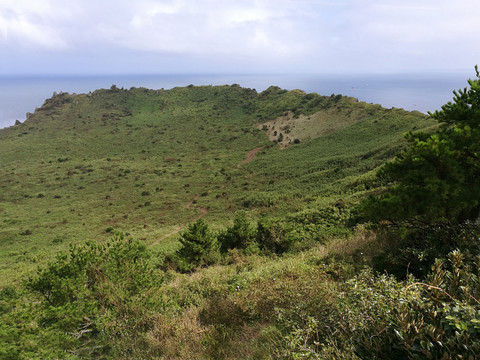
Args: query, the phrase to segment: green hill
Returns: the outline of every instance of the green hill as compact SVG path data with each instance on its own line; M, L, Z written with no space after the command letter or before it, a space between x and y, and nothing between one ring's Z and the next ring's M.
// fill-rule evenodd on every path
M0 132L0 359L370 359L477 358L480 352L479 329L480 269L479 253L478 190L478 81L470 81L471 89L459 92L452 103L431 116L365 103L341 95L323 96L271 87L261 93L235 85L174 88L170 90L120 89L115 86L87 94L55 94L23 122ZM462 211L468 206L470 217L449 218L452 203ZM362 215L375 224L361 224Z
M69 244L108 237L112 228L126 232L166 253L177 246L176 233L201 215L219 227L232 219L234 210L245 209L256 214L283 214L309 207L325 206L340 199L347 202L367 188L371 173L404 145L403 132L432 126L432 121L422 114L361 103L341 95L328 97L272 87L261 93L235 85L175 88L170 90L150 90L143 88L99 90L88 94L55 94L21 124L0 131L0 242L1 284L7 284L50 259L55 252L67 249ZM271 141L263 129L284 118L284 114L291 114L289 124L303 128L291 131L301 142L284 148ZM255 160L240 165L249 151L261 147Z

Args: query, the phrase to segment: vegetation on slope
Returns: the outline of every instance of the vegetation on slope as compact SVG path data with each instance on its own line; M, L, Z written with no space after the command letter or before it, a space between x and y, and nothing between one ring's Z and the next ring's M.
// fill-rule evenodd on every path
M454 93L454 102L449 102L431 116L439 122L440 128L432 134L420 132L407 134L410 146L398 154L393 162L387 163L380 171L378 175L388 186L388 192L365 199L357 210L361 218L383 223L389 227L391 233L401 234L399 248L405 258L403 262L412 264L411 271L418 274L424 273L434 258L443 255L458 247L478 253L478 241L471 242L471 235L465 235L466 240L458 236L478 223L480 214L479 152L480 136L480 75L476 67L477 80L469 80L469 87Z
M341 198L345 203L356 192L363 191L365 179L360 177L393 156L395 149L405 144L401 133L433 124L425 115L397 110L387 110L340 96L328 97L272 87L261 93L234 85L177 88L169 90L148 90L143 88L98 90L84 95L56 94L22 124L0 131L0 238L2 242L0 256L0 285L8 284L35 269L39 264L51 259L58 250L66 251L71 243L81 243L89 239L106 240L113 229L127 233L164 253L170 253L178 247L177 233L200 216L220 227L232 219L235 211L245 209L254 214L284 215L311 204L313 208L332 204ZM257 125L280 116L286 111L307 115L352 112L353 124L340 130L282 150L267 138ZM238 166L249 151L263 146L254 161Z
M54 193L59 206L90 208L91 223L80 229L70 216L61 222L65 230L91 229L90 240L83 246L75 235L55 242L55 248L71 247L43 265L20 286L5 285L0 292L0 358L233 359L395 359L452 358L475 359L480 350L480 258L478 222L474 214L479 201L475 196L463 202L463 192L475 191L477 184L472 176L476 168L476 138L478 130L479 80L472 80L469 87L433 117L448 125L438 127L425 115L394 109L388 110L339 96L325 97L272 87L260 94L237 86L185 88L162 91L110 89L86 95L55 95L24 124L0 133L0 144L11 144L18 154L32 153L29 159L16 164L14 153L8 153L1 165L13 170L7 175L12 186L2 196L2 235L8 251L35 242L41 251L45 214L40 201ZM409 190L427 177L429 183L448 182L440 202L425 208L419 207ZM289 125L297 141L283 148L277 144L291 139L287 136L267 140L276 124ZM413 143L375 176L375 171L405 145L400 132L423 129L423 133L407 136ZM17 268L8 263L5 272L12 281L11 269L29 271L30 263L16 259ZM460 164L448 178L441 177L443 166L453 160ZM410 201L400 202L401 207L382 211L383 206L399 195ZM34 216L26 221L14 206L28 207ZM257 158L241 162L247 152L262 146ZM369 229L352 221L361 217L378 226ZM443 206L452 202L456 216L449 218ZM310 138L293 125L312 126ZM130 225L136 241L113 227L125 229ZM39 189L43 196L18 196ZM413 160L435 173L411 166ZM63 174L71 165L79 173ZM99 222L104 215L117 221ZM81 174L77 164L89 164ZM373 196L355 206L367 193ZM451 176L458 180L455 187L449 183ZM35 261L44 262L49 258L38 256ZM79 136L79 127L89 136ZM153 222L161 215L164 223ZM87 230L79 235L89 237Z

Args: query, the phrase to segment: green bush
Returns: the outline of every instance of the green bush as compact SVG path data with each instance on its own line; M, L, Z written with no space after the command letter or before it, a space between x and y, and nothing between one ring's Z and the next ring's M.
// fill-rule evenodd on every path
M417 277L421 278L425 277L437 258L442 257L446 257L452 248L457 248L466 253L480 253L480 243L478 239L480 235L480 222L476 221L468 221L462 224L452 225L436 225L413 231L405 228L395 229L390 228L377 231L378 237L382 239L385 250L376 255L373 259L373 265L374 269L380 272L386 271L400 278L404 278L408 274L412 274Z
M480 280L479 276L480 256L467 256L456 250L449 253L447 261L437 260L425 282L416 281L412 276L408 281L401 282L388 275L377 276L370 270L366 269L349 281L337 284L334 301L319 306L314 302L306 300L280 312L279 322L287 331L285 339L285 358L321 359L326 357L343 358L382 359L475 359L480 352Z
M46 268L39 269L37 275L30 278L27 284L28 289L42 298L38 322L45 333L52 330L60 337L61 349L72 352L80 357L92 357L124 350L133 345L128 341L137 337L136 332L149 326L150 321L148 315L149 304L144 295L147 290L159 282L160 278L155 278L148 262L148 256L145 245L131 239L125 239L123 234L117 233L112 239L104 243L87 242L84 246L72 246L68 254L58 254L55 261L49 263Z
M220 244L222 252L226 252L227 250L235 248L240 249L244 249L255 242L256 233L256 229L251 225L246 217L246 213L242 211L237 214L234 220L233 226L228 228L220 233L218 236L218 240Z
M252 207L271 207L275 205L278 201L278 195L267 192L261 192L257 191L255 194L243 196L240 200L243 207L247 208Z
M257 227L257 233L256 237L258 245L262 250L273 253L281 254L291 249L294 243L294 238L289 235L289 231L288 224L286 224L282 221L274 219L269 219L265 218L259 220Z
M187 230L182 233L179 240L182 245L180 249L176 253L176 257L178 261L178 267L183 272L187 272L191 271L196 267L210 265L218 261L219 248L216 236L208 227L207 223L203 219L199 219L194 223L189 225Z

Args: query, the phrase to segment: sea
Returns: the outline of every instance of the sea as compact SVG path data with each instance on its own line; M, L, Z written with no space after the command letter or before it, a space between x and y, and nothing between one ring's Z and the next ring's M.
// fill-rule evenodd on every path
M145 75L45 76L0 76L0 128L12 126L18 120L23 123L27 112L33 112L56 92L85 93L114 85L120 88L143 87L151 89L170 89L178 86L197 85L214 85L237 84L243 87L255 89L260 92L273 85L289 90L300 89L308 93L313 92L323 95L339 94L354 97L361 101L378 104L388 108L402 108L406 110L424 112L440 110L442 105L453 99L452 91L467 87L467 79L473 75L466 72L459 71L450 73L412 74L357 74L275 75L205 75L179 74Z

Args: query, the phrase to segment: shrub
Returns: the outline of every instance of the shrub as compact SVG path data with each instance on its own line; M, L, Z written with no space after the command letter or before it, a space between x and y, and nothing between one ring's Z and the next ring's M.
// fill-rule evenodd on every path
M253 195L247 195L240 199L242 206L246 208L253 207L271 207L276 204L278 200L278 195L267 192L262 192L258 191Z
M281 221L273 219L262 219L258 222L257 229L257 233L256 237L259 248L268 252L280 254L290 250L294 242L292 237L288 236L288 232L287 225Z
M353 354L363 359L475 359L480 352L480 280L479 276L480 256L467 256L456 250L448 254L448 260L437 260L425 282L418 282L412 277L408 281L400 282L390 275L375 276L371 270L366 269L352 279L338 286L334 301L326 308L316 306L313 302L303 301L294 306L288 311L281 312L280 323L287 329L285 357L313 359L328 358L327 354L337 354L332 358L343 358L347 354Z
M207 224L203 219L199 219L194 223L189 225L188 229L182 233L179 240L182 246L176 253L179 269L184 272L192 271L196 266L210 265L218 260L218 243L216 237L209 229Z
M30 278L27 283L27 288L42 297L39 323L42 328L54 330L58 335L62 350L74 352L79 357L91 358L105 354L128 349L134 346L129 341L138 337L137 332L149 327L148 309L152 302L144 296L146 291L159 281L154 277L148 262L148 257L145 245L131 239L125 239L123 234L117 233L112 239L104 243L87 242L84 246L72 246L68 254L61 253L45 268L39 269L37 275Z
M375 269L380 272L386 271L400 278L404 278L408 272L418 277L424 277L428 273L436 258L442 257L446 257L452 248L457 248L466 253L472 253L476 254L480 253L480 243L478 239L480 235L480 222L476 221L468 221L459 225L442 226L438 225L412 231L404 228L396 229L383 229L378 232L385 244L386 251L376 256L373 260L373 264Z
M256 230L251 225L248 220L244 211L240 211L235 218L233 226L225 230L218 235L218 240L220 244L222 251L225 252L230 249L236 248L240 249L244 249L250 245L254 243L256 235Z

